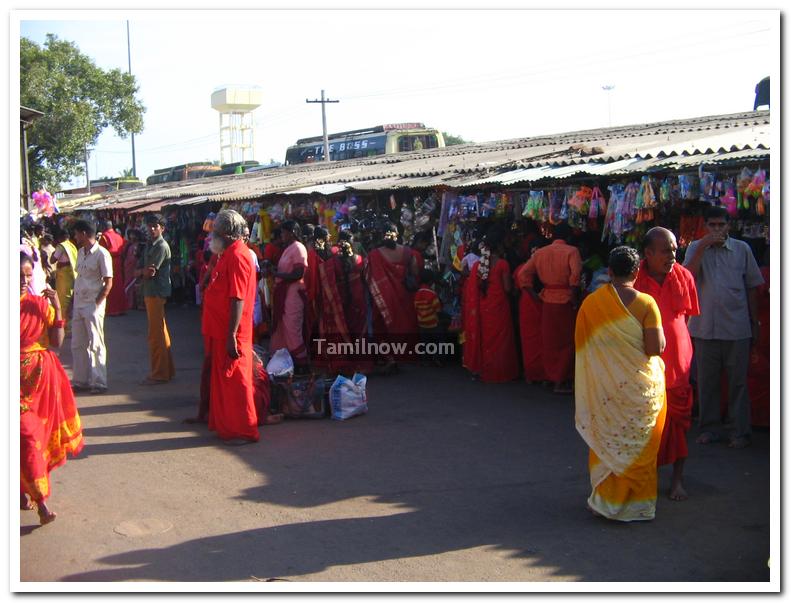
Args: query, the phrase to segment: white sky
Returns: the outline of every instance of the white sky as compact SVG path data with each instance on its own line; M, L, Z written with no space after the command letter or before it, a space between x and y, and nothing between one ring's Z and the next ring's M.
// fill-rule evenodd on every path
M602 84L615 85L611 95L612 126L752 110L755 84L773 70L779 49L770 28L779 20L778 11L711 10L689 11L540 11L468 10L393 11L375 10L92 12L92 20L62 20L68 13L25 11L19 33L41 44L48 32L74 42L101 67L127 69L126 18L130 21L132 71L139 81L139 95L146 107L143 133L135 137L138 176L144 179L156 169L187 162L219 159L219 117L210 104L211 91L225 85L255 85L263 88L265 103L255 111L257 161L283 160L286 148L298 138L321 134L320 105L304 103L319 96L322 88L340 104L327 105L329 132L403 121L418 121L478 142L608 126L608 103ZM88 160L91 178L115 176L131 165L131 144L106 131Z

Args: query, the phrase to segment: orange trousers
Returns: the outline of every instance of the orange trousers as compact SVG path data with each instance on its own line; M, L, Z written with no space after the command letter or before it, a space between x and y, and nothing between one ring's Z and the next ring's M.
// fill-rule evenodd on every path
M166 299L161 297L145 296L145 302L148 324L148 341L150 356L150 362L151 370L148 378L161 381L168 381L174 377L175 371L171 351L171 342L165 319L164 311Z

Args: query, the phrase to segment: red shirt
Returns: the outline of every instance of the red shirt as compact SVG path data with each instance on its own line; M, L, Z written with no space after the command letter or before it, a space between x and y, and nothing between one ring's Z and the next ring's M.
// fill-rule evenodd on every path
M237 335L239 341L252 341L253 308L255 300L256 275L253 263L246 245L240 240L230 245L220 256L210 278L210 282L203 296L202 334L209 337L223 339L227 337L230 320L230 299L235 298L244 300L241 320Z

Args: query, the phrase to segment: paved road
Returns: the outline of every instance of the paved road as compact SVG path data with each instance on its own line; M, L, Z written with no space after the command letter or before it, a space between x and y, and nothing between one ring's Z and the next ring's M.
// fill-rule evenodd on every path
M109 394L78 397L87 442L83 454L53 473L52 507L60 514L55 523L39 528L35 512L21 512L21 578L25 581L238 581L278 579L299 581L768 581L769 529L769 436L759 431L751 448L737 451L718 444L705 447L691 444L687 486L692 498L683 504L660 498L655 522L621 525L592 517L584 504L589 493L586 447L573 429L573 401L521 383L487 385L471 381L461 367L425 368L410 366L402 374L369 379L370 414L349 421L303 420L263 428L261 442L240 448L221 445L207 429L180 423L196 409L201 348L196 309L167 307L178 375L171 384L146 388L135 384L148 372L144 313L108 318ZM669 483L669 468L661 469L661 489Z

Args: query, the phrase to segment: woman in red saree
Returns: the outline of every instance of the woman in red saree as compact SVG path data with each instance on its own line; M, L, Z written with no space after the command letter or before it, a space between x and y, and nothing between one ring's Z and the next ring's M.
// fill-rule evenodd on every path
M65 463L67 454L77 455L81 450L83 443L80 419L67 375L55 354L49 350L49 345L60 346L64 337L64 323L57 294L53 289L45 289L43 296L33 295L26 290L33 277L33 262L23 254L20 259L20 479L21 488L20 507L26 511L34 508L27 497L36 505L41 525L49 523L57 516L45 503L51 491L49 472Z
M509 298L512 287L510 269L507 261L501 258L503 235L498 229L487 234L482 245L482 258L474 264L464 290L464 338L463 365L483 382L505 382L518 378L519 370Z
M373 334L379 343L413 344L417 343L418 330L416 313L414 309L413 294L407 287L407 274L411 273L410 279L416 284L418 279L417 267L411 249L397 243L398 233L395 224L387 223L381 246L374 249L367 255L364 269L365 279L372 298L372 316ZM386 371L395 370L395 357L388 354Z
M319 268L322 311L319 324L319 331L321 338L325 339L324 345L331 343L353 343L364 338L367 333L367 304L365 286L363 279L363 258L355 253L352 244L352 234L346 230L339 234L338 253L322 263ZM364 358L352 357L332 357L327 359L327 368L332 372L365 372L371 369L371 361Z
M520 332L523 370L526 383L547 381L543 363L541 341L541 324L542 302L534 290L532 283L522 278L524 263L514 273L514 280L516 287L520 290L519 313L519 326ZM538 241L532 240L526 250L528 259L539 246Z
M112 261L114 278L113 285L107 298L106 311L106 316L115 316L126 314L127 304L126 295L122 285L126 281L124 271L124 260L123 253L126 242L122 236L113 229L113 225L111 221L105 221L103 230L98 238L99 244L107 249L112 257Z
M136 280L135 273L137 268L138 258L138 253L140 249L141 232L136 229L130 229L127 234L127 243L124 248L123 253L123 279L126 302L126 309L130 310L135 308L137 304L135 298L136 293L134 284Z
M309 362L308 349L309 333L306 313L307 299L304 281L308 255L305 247L298 239L299 227L295 221L286 221L281 226L281 235L283 251L274 274L275 282L272 298L272 334L270 342L270 351L274 353L277 349L286 348L293 359L296 370L306 370Z

